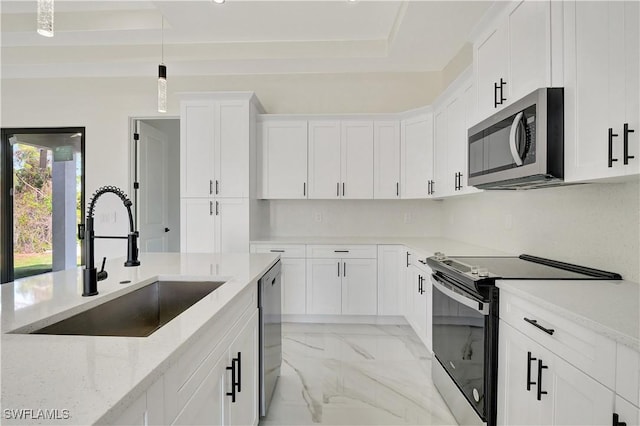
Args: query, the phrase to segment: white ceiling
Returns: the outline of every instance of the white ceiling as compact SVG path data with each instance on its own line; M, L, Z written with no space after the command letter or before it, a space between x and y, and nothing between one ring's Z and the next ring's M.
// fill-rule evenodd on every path
M481 1L302 1L263 1L229 0L220 6L210 0L190 1L55 1L55 37L46 38L36 34L36 0L0 2L2 78L78 77L83 76L147 76L156 72L161 59L162 21L164 16L164 60L170 75L315 73L407 71L440 71L466 42L472 29L492 3Z

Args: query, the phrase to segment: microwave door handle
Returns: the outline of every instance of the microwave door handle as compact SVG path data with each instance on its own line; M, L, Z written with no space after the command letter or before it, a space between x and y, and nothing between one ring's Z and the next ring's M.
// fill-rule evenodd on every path
M509 143L512 156L517 166L523 166L523 161L518 152L516 144L517 131L519 127L523 114L523 112L519 112L516 116L511 126L510 130Z
M485 316L489 315L488 308L488 304L474 300L463 295L455 292L441 284L439 280L432 274L431 279L432 283L435 289L437 289L448 297L464 305Z

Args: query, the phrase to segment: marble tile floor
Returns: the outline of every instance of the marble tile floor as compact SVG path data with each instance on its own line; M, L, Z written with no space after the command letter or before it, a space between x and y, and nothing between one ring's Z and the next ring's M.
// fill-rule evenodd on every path
M431 367L432 357L409 326L384 325L306 324L284 323L283 328L283 364L268 415L260 422L260 426L297 425L456 425L456 421L431 381Z

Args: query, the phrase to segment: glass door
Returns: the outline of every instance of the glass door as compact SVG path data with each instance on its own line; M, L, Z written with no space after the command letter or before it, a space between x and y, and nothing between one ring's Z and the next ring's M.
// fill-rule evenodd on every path
M82 263L81 243L77 238L77 224L83 220L84 190L84 128L60 129L2 129L3 158L2 185L3 202L1 206L2 216L2 283L47 272L75 268Z

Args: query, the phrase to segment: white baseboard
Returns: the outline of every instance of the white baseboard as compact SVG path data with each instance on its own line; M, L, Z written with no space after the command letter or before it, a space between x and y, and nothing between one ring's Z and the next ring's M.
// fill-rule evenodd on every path
M360 315L300 315L282 314L282 323L290 322L295 323L321 323L344 324L365 324L388 325L406 325L408 324L405 318L401 316L380 316L370 315L366 316Z

